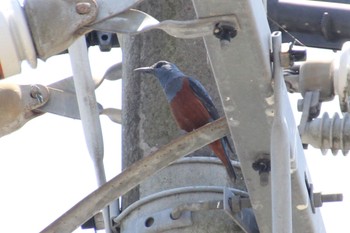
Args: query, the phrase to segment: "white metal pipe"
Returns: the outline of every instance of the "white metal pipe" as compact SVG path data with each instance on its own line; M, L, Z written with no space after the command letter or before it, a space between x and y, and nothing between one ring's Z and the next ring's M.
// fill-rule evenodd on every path
M274 93L274 100L275 108L271 136L271 177L272 221L272 233L292 233L292 207L291 184L290 161L290 148L288 127L283 104L286 96L283 92L286 89L282 86L285 85L283 78L283 72L280 61L281 43L281 32L274 32L272 35L273 63Z
M97 180L98 186L102 186L106 181L105 172L103 162L103 156L104 152L102 131L99 117L99 113L95 93L95 84L92 77L88 56L87 47L85 37L79 37L69 48L69 52L71 59L74 83L79 109L81 121L82 121L85 138L89 153L93 162ZM106 232L111 233L109 211L108 206L103 209L103 214Z

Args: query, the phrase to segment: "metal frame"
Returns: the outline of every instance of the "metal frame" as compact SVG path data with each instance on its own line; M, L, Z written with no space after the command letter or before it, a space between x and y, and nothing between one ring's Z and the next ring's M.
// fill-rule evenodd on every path
M234 1L222 0L213 2L209 0L193 0L198 18L210 15L221 15L233 12L237 17L241 29L231 43L222 48L221 43L213 36L204 37L206 47L211 65L218 87L230 129L240 163L260 232L273 232L271 217L273 213L271 197L271 193L282 193L275 186L272 191L270 182L265 185L260 184L259 173L252 169L253 163L260 159L270 159L270 152L278 150L277 145L271 143L272 124L274 117L274 103L272 87L270 57L271 44L270 31L263 3L251 0L247 1ZM288 99L284 98L281 103L285 107L284 113L289 132L288 138L291 148L278 148L291 151L291 163L288 172L292 173L291 183L293 188L292 195L292 219L288 220L293 223L293 232L321 232L325 231L319 211L313 214L310 207L309 197L305 183L305 175L310 180L301 143ZM285 85L280 86L282 94L286 95ZM276 229L284 229L282 223ZM290 232L290 230L284 230L278 232Z
M282 76L280 61L280 33L272 33L272 40L263 2L251 0L234 1L224 0L213 1L209 0L193 0L198 19L187 23L181 23L170 21L159 23L152 21L145 30L160 28L173 34L182 36L193 37L205 35L204 40L211 65L220 94L230 132L233 139L252 206L260 232L325 232L321 216L318 210L312 213L311 203L312 195L309 186L310 177L305 160L302 146L293 116ZM205 144L223 136L227 133L226 122L222 119L212 125L206 126L202 129L176 140L170 145L161 149L144 160L138 162L87 197L42 232L67 232L75 228L109 203L138 184L144 179L179 158ZM70 47L78 103L90 153L95 162L99 186L105 182L102 160L103 154L102 136L98 118L98 111L94 93L95 86L90 75L85 43L80 39ZM100 26L116 15L128 17L132 15L142 23L146 19L153 19L142 12L129 10L120 15L120 9L126 10L126 0L115 4L120 7L108 16L107 8L113 5L111 0L105 3L97 0L100 11L81 26L87 31ZM255 170L257 161L271 161L271 170ZM214 16L221 24L220 28L215 27L209 36L210 28L218 25L210 21ZM189 145L186 141L194 140L194 134L200 142L200 146ZM182 147L183 153L178 152L175 158L169 151ZM198 134L211 134L212 139L204 141ZM108 209L104 209L105 222L109 222ZM194 33L188 36L187 26L193 27ZM74 27L67 37L71 39L71 34L78 35ZM230 30L218 36L217 30ZM273 50L273 75L271 63L271 50ZM216 135L209 129L218 127ZM130 7L140 1L131 1ZM70 10L71 14L76 16L77 11ZM96 16L96 21L91 20ZM202 30L197 30L202 25ZM34 3L42 3L38 0ZM283 192L279 191L283 186Z

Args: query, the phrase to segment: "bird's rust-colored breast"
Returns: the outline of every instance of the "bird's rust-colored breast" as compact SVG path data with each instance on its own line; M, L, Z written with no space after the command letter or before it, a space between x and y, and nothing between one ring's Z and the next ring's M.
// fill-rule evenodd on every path
M176 95L173 99L170 104L172 113L180 128L188 132L198 128L208 123L211 118L207 110L198 97L194 93L189 84L189 80L186 78L184 78L182 88L178 91Z

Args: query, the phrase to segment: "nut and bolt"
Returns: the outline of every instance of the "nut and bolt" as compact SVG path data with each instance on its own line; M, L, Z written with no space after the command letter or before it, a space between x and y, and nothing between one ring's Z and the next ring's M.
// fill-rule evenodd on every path
M343 194L339 193L329 194L323 194L320 192L316 192L318 193L313 193L313 201L314 207L320 207L326 202L339 202L343 201Z
M269 159L262 158L264 159L259 159L252 164L252 167L254 170L259 172L260 179L260 183L263 187L264 186L268 185L269 178L269 174L271 170L271 163Z
M220 22L215 25L213 32L214 36L220 39L221 46L227 46L231 40L233 38L237 35L237 31L231 23L225 22Z
M91 11L91 4L87 2L80 2L76 4L76 11L77 13L82 15L87 14L89 14Z
M44 103L44 98L41 91L39 86L35 85L34 84L31 88L30 96L34 99L36 99L40 104Z

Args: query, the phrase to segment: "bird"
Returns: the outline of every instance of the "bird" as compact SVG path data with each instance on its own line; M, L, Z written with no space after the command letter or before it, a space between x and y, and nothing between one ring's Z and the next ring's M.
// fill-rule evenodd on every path
M134 71L152 74L158 79L165 94L168 102L170 106L171 112L178 126L183 130L190 132L201 127L210 122L219 119L219 114L209 94L202 84L196 79L186 75L174 64L167 61L159 61L152 65L153 66L136 68ZM237 178L236 174L229 157L228 148L233 154L233 150L226 136L216 141L212 142L209 146L215 155L221 160L224 165L231 180L235 182Z

